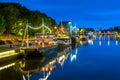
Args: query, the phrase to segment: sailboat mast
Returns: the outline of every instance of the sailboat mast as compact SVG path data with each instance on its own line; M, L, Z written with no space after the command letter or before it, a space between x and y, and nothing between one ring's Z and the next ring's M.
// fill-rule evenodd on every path
M43 28L42 32L44 36L44 19L42 19L42 30Z
M42 29L43 38L44 36L44 19L42 19L42 27L43 31ZM44 38L42 40L42 47L44 47Z
M27 22L27 27L26 25L27 35L27 49L29 47L28 36L28 20Z
M24 45L24 40L26 36L26 33L27 27L25 27L25 30L23 35L21 47L22 46Z

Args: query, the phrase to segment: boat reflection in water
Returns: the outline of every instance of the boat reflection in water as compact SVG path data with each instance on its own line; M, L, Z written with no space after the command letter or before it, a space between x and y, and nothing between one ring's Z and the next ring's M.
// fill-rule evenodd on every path
M22 75L22 74L19 70L19 60L14 61L16 60L10 60L1 64L0 65L0 80L23 80Z
M23 79L26 80L35 80L33 79L38 80L47 80L51 74L53 70L54 71L56 68L56 64L60 64L62 67L64 64L64 62L68 57L72 50L71 51L71 47L69 47L64 50L56 54L54 53L46 57L42 57L38 59L39 58L35 59L30 59L26 60L24 59L20 62L21 64L20 63L20 68L19 68L23 75Z
M87 39L83 38L84 39L80 40L80 45L85 46L88 44L88 43Z

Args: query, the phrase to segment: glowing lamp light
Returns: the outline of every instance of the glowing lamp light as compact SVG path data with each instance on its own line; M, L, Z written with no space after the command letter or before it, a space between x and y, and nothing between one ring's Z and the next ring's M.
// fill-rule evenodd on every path
M57 28L55 25L54 29L56 30Z
M47 63L50 64L51 64L51 62Z
M47 68L46 66L45 71L48 71L48 67Z
M49 46L51 43L52 42L48 42Z
M43 36L46 38L47 38L47 36Z
M24 24L21 22L17 25L22 26Z
M45 71L45 69L46 68L42 67L42 71Z
M50 67L50 71L54 70L52 69L54 68Z

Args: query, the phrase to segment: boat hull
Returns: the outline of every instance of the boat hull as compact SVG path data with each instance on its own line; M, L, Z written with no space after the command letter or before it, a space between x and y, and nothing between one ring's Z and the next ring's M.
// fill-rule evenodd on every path
M48 46L50 47L45 47L39 48L29 49L31 48L24 49L24 53L23 53L26 59L27 58L31 58L44 56L48 56L53 53L57 53L57 46Z

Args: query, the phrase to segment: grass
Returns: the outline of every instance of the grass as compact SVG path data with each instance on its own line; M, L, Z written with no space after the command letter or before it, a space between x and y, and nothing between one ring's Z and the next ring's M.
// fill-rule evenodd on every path
M0 52L10 50L15 48L9 47L2 46L1 48L0 46Z

